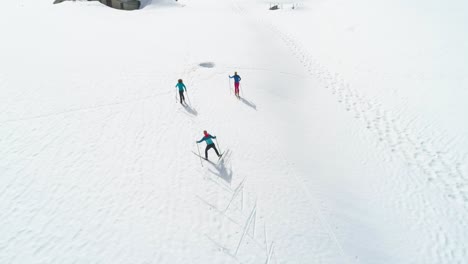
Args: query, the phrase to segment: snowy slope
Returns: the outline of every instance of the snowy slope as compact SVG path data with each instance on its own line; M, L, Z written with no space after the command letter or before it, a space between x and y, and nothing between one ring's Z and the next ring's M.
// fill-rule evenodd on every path
M283 10L269 11L269 1L150 1L137 13L114 10L94 2L68 2L53 6L47 1L22 0L8 3L0 12L2 35L0 54L0 239L0 263L464 263L468 256L463 243L468 239L467 219L468 128L463 119L468 111L464 101L467 95L466 30L460 26L467 4L455 1L449 6L437 0L425 4L360 0L353 3L341 0L300 2L293 11L291 2L283 2ZM200 161L196 144L205 129L218 137L219 148L227 153L222 163ZM178 105L174 86L180 77L187 84L190 107ZM233 96L228 76L236 70L242 76L240 101Z

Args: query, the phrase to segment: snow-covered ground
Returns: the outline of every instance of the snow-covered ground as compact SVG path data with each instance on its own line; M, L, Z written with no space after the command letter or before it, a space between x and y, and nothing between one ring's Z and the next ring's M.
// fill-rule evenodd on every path
M143 10L129 12L114 10L96 2L65 2L56 6L45 0L16 0L2 3L0 18L0 263L425 263L466 263L468 234L468 104L468 56L467 3L463 1L423 1L321 0L281 3L282 9L270 11L271 1L215 0L146 1ZM217 137L220 149L227 155L218 165L214 152L210 152L212 163L199 160L196 142L205 129ZM182 107L176 100L175 84L180 77L187 84L190 107ZM235 99L228 76L237 71L241 76L241 100Z

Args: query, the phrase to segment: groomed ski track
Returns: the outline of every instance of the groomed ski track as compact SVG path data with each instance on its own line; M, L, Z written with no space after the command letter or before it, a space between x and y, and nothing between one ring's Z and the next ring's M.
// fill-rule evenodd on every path
M44 54L37 55L35 50L26 48L15 54L22 59L1 68L0 156L1 180L0 197L0 263L379 263L462 263L468 256L462 245L468 236L466 227L467 207L466 171L459 160L429 144L436 140L405 129L407 118L379 103L379 98L364 94L337 73L320 63L309 49L270 14L263 14L264 4L239 1L226 2L204 0L181 5L169 2L126 15L90 3L79 5L65 3L49 13L53 20L41 20L32 26L18 17L18 28L37 32L72 31L76 34L72 40L51 32L45 40L34 34L23 36L23 43L34 42L44 49ZM201 167L195 142L201 138L203 129L217 136L222 150L232 151L220 164ZM180 77L187 86L189 107L183 107L175 99L175 83ZM113 44L121 40L124 29L138 46L132 54L118 52L123 48ZM241 101L234 97L227 77L236 70L241 76ZM91 17L105 15L116 28L94 28ZM173 24L158 29L156 38L151 31L168 21ZM98 49L87 41L96 37L100 44ZM41 15L22 7L32 19ZM85 50L81 55L69 53L74 49ZM55 49L45 49L51 42L57 44ZM4 34L12 37L17 32L10 30ZM132 33L132 23L141 28ZM193 13L199 14L196 19L189 19ZM65 21L62 26L51 21ZM75 18L66 18L72 11ZM45 12L49 6L39 6ZM204 142L200 147L203 156Z

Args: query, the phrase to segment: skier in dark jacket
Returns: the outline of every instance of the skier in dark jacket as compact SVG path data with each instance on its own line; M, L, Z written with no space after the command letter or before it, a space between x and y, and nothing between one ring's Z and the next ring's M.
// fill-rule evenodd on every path
M235 94L238 98L240 97L239 92L239 87L241 79L241 78L237 73L236 71L233 76L229 76L229 78L234 78Z
M208 133L206 130L204 132L203 130L204 136L201 140L197 141L196 142L196 143L200 143L204 141L205 141L207 145L205 151L205 160L208 160L208 150L212 148L213 148L218 156L219 157L221 156L218 151L215 145L212 140L212 139L216 139L216 136L213 136L209 134Z
M186 87L183 82L182 79L179 79L178 82L175 87L177 87L179 92L180 103L182 104L185 103L184 90L187 91Z

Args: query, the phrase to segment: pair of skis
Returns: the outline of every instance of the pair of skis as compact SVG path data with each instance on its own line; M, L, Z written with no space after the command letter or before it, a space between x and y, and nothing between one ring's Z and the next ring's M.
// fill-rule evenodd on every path
M199 154L192 151L193 154L199 157L201 161L203 160L210 163L215 166L221 164L223 162L224 158L230 154L230 150L228 149L220 154L216 163L208 159L206 159ZM203 163L201 162L202 167L203 167Z
M215 163L219 164L221 163L229 152L229 150L224 151L220 156L219 154L218 161ZM205 159L205 157L203 157L199 154L192 151L192 153L200 158L205 161L209 162L213 164L215 164L214 162L208 159Z

